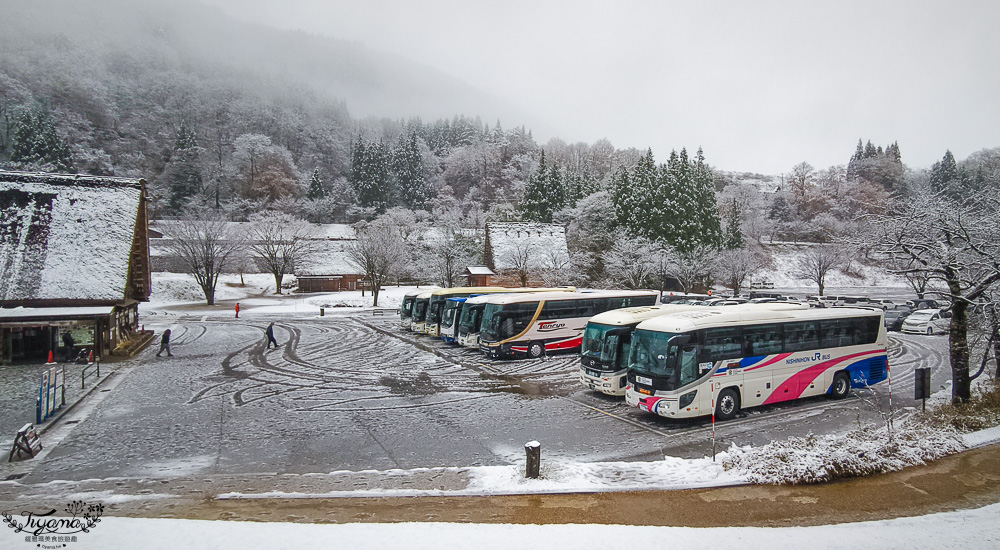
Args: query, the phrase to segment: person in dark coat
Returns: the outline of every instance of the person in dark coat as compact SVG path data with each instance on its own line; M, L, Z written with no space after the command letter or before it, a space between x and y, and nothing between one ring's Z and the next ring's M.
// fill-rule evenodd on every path
M64 332L62 337L65 349L66 361L70 361L73 359L75 342L70 332Z
M271 322L266 329L265 332L268 341L267 345L267 349L271 349L271 344L273 343L275 348L277 348L278 344L275 339L273 331L274 322Z
M172 356L169 345L170 337L171 333L170 329L166 329L163 333L161 337L160 349L156 355L159 358L164 351L168 352L167 353L168 357Z

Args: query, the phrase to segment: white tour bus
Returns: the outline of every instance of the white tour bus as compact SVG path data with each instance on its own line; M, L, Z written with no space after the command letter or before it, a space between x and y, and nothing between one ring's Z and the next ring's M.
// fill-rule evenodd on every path
M475 349L479 349L479 335L481 328L482 316L488 300L491 295L471 297L463 304L459 319L458 332L457 341L459 345Z
M581 344L583 332L590 317L602 312L620 308L658 304L660 296L659 292L646 290L628 291L603 291L497 295L489 298L484 309L480 337L480 350L490 357L520 357L537 358L548 352L563 351L575 351Z
M845 398L852 388L875 384L887 378L886 332L881 309L847 308L793 310L729 307L687 311L658 317L640 323L633 334L629 358L626 403L669 419L713 414L722 419L732 418L744 408L824 394L834 398Z
M453 287L436 290L431 294L423 328L417 331L435 337L440 336L440 322L449 298L469 297L475 295L505 293L552 291L576 291L575 287L532 288L520 287L515 288L497 287Z
M410 330L414 332L420 333L424 331L430 300L434 290L429 290L419 294L415 297L411 312L410 321Z
M401 328L408 329L410 328L411 318L414 304L418 295L426 292L435 290L440 287L430 286L423 289L418 289L410 291L405 294L400 308Z
M596 391L615 396L623 396L626 392L629 353L632 334L639 323L652 318L684 311L703 311L703 306L676 304L664 304L657 306L628 308L606 312L592 317L588 323L585 331L581 348L581 379L584 385ZM771 303L750 303L728 306L742 309L809 310L809 305L792 302L775 302Z
M663 304L654 306L632 307L608 311L592 316L586 325L581 346L581 379L584 385L599 392L615 396L623 396L625 392L628 356L632 333L637 325L642 321L662 315L693 309L703 309L699 305Z
M475 295L465 300L450 298L446 301L439 326L440 337L447 342L462 345L462 321L465 320L465 341L471 341L474 337L475 345L470 347L478 348L478 336L482 312L485 307L485 301L476 299L485 297L481 295ZM576 287L568 286L566 287L540 288L524 287L504 289L503 293L527 293L549 292L576 292ZM469 307L465 304L470 300L474 301ZM494 295L497 293L489 293L484 296ZM469 333L474 329L474 334ZM448 310L454 308L453 312Z

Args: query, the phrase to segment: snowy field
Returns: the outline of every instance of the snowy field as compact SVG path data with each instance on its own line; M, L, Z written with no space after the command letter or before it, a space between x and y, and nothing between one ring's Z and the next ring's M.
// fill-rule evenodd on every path
M337 548L390 550L407 549L476 548L480 550L523 548L621 548L629 540L671 548L723 548L736 547L747 550L784 548L836 549L843 548L877 548L886 550L949 549L973 550L995 548L1000 544L1000 503L977 509L890 520L809 527L763 528L692 528L612 525L539 525L418 523L321 525L106 517L89 533L81 533L71 548L92 549L141 548L146 550L240 548L245 550L268 549ZM25 542L23 537L5 529L0 539L3 549L34 548L37 543Z
M292 292L295 287L295 276L285 276L282 282L282 295L276 295L274 278L269 274L247 274L242 277L230 274L221 274L216 290L216 306L207 306L201 289L189 274L156 272L152 277L153 290L149 302L139 306L144 310L161 310L165 309L196 310L200 314L231 314L236 302L240 303L241 313L294 314L318 314L321 307L327 309L326 314L372 309L372 296L370 292L352 291L301 294ZM379 295L378 308L398 308L405 294L418 288L411 286L385 286Z

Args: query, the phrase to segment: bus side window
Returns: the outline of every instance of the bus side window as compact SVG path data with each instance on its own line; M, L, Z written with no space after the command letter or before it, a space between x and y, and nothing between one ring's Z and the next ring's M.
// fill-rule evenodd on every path
M745 356L759 356L780 353L783 347L782 333L780 324L763 324L744 328L743 332L744 352Z
M853 327L850 319L831 319L820 321L821 333L821 347L828 348L852 345L853 341Z
M739 358L743 356L742 338L738 327L720 327L720 328L705 329L705 347L710 361L715 362L721 360Z
M820 347L818 324L815 320L806 322L784 323L784 352L794 352L812 350Z

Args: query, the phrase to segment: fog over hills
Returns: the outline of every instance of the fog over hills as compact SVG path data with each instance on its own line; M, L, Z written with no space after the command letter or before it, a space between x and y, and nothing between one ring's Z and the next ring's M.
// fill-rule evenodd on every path
M378 117L401 118L417 116L427 119L450 117L458 113L479 117L491 124L499 118L508 125L534 125L527 113L504 101L429 66L357 43L295 31L280 30L237 20L212 7L188 0L161 2L146 0L44 0L33 2L1 0L4 16L0 21L0 55L22 61L53 63L61 55L68 63L89 63L103 59L115 72L128 73L130 64L143 64L143 71L169 67L214 80L240 80L245 87L266 86L272 94L286 95L307 94L345 102L352 117Z

